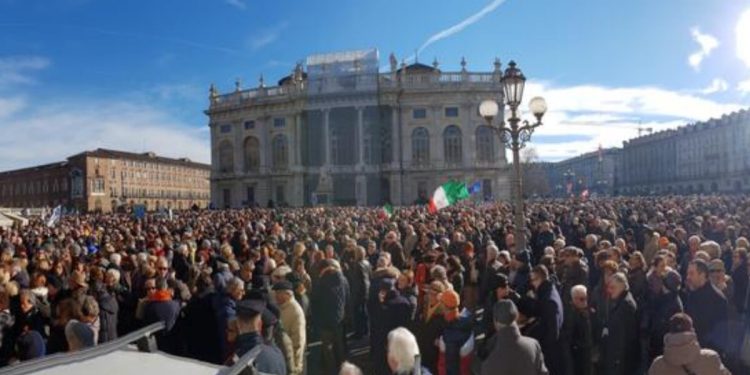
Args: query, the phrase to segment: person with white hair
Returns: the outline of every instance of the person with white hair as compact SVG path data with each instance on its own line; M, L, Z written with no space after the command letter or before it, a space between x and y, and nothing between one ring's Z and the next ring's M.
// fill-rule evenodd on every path
M355 365L347 361L345 361L342 365L338 375L364 375L361 369Z
M388 366L394 375L409 375L417 373L424 375L432 375L426 368L422 367L419 360L420 350L415 337L409 330L403 327L399 327L389 332L387 339L387 358Z
M564 321L561 340L563 351L563 356L565 357L566 373L573 374L590 375L594 373L594 363L592 359L595 340L592 329L594 312L588 303L588 291L585 285L579 284L570 288L569 294L570 298L569 303L570 308L564 313Z

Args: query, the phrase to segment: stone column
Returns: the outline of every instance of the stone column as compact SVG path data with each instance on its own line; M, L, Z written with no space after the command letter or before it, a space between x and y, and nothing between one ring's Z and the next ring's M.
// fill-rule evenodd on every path
M399 167L399 112L397 108L392 108L391 134L391 147L392 155L391 164L395 167Z
M433 125L429 132L430 134L430 159L438 162L442 168L445 162L444 155L443 131L444 127L440 119L440 114L442 107L436 105L431 107L432 111L432 121Z
M233 134L234 156L233 154L234 173L237 177L244 173L244 127L240 124L231 124L234 128Z
M358 174L355 178L355 193L358 206L365 206L367 203L367 185L366 176L362 174Z
M327 167L331 165L331 159L330 130L330 126L329 122L330 118L330 109L323 109L323 117L324 117L323 121L324 125L323 136L323 144L325 155L325 159L323 163L324 166Z
M291 145L292 157L292 168L293 170L301 166L301 137L300 133L302 124L301 125L302 119L301 112L299 112L294 115L294 123L293 128Z
M462 149L463 148L463 166L476 167L476 128L472 122L472 103L468 103L458 108L464 113L461 117L464 124L462 131L464 132Z
M365 163L365 136L363 119L364 111L364 107L356 107L358 117L357 122L358 153L358 157L357 162L358 167L357 169L361 170Z

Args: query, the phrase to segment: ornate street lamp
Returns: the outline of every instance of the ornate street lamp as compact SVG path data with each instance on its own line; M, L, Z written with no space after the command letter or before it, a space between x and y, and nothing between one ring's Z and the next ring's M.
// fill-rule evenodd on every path
M518 107L522 101L523 93L526 79L521 70L517 68L515 62L511 61L501 80L503 87L505 102L510 109L511 114L507 121L507 126L504 120L500 119L497 127L492 124L493 119L498 115L499 109L498 103L493 100L486 100L481 103L479 109L480 115L486 120L489 127L497 131L504 145L512 150L515 175L514 184L514 216L516 249L526 249L525 224L522 191L520 156L520 151L530 139L534 129L542 125L541 120L547 109L546 101L541 97L533 97L529 103L529 109L536 118L536 122L531 123L518 117Z

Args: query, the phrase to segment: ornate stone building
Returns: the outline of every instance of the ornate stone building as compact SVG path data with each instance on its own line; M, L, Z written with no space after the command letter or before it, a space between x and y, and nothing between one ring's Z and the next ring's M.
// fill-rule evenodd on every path
M469 72L463 58L459 72L442 72L436 60L431 66L418 63L398 66L395 56L390 56L388 73L380 73L377 49L308 56L305 64L299 63L290 75L281 79L277 86L267 87L262 77L257 87L243 90L237 81L234 92L219 94L212 84L208 111L212 151L211 180L212 202L218 207L239 207L252 204L264 205L271 200L280 205L300 206L325 203L347 205L409 204L429 197L435 188L451 178L471 183L481 180L483 197L498 199L509 195L509 172L503 145L497 136L478 114L478 104L489 97L502 102L500 61L495 62L493 72Z
M640 137L624 142L623 153L622 194L676 194L750 192L750 111L745 109L714 119Z
M89 211L111 212L118 207L141 204L151 210L161 208L187 209L195 205L205 209L209 202L209 177L210 169L208 165L193 162L185 158L175 159L158 156L153 153L134 153L102 149L87 151L68 157L66 161L0 173L0 206L20 208L53 207L61 204L67 208Z

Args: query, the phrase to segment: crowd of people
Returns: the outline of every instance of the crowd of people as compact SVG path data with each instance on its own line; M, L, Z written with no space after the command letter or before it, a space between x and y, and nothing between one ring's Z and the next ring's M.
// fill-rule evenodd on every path
M611 198L526 202L525 248L516 247L511 207L503 203L463 203L430 214L424 206L399 207L392 216L381 209L352 207L180 211L169 217L151 215L139 219L127 214L85 214L64 217L51 226L42 219L0 230L0 360L2 366L61 352L76 351L107 342L160 320L167 328L155 334L160 351L217 364L228 364L255 348L262 348L254 364L258 371L270 374L434 374L438 375L499 374L607 375L656 374L750 374L750 301L748 253L750 246L750 198L741 196L685 197ZM366 342L369 348L368 363L352 363L351 342Z

